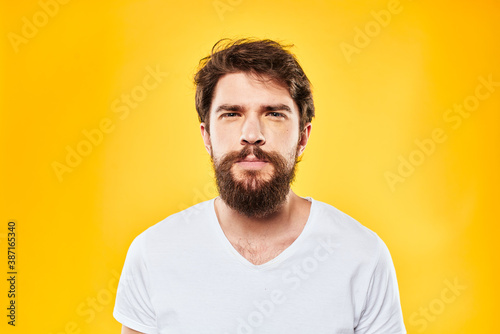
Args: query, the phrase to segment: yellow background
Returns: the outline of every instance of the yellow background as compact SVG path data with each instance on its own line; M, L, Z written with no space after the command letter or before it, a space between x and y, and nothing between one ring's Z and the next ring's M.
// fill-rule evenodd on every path
M171 214L215 196L209 158L202 143L194 101L192 78L198 62L221 37L261 37L295 44L293 49L313 85L317 116L313 121L311 136L293 188L298 193L334 205L380 235L390 249L396 267L405 322L408 333L496 333L499 292L495 279L498 264L500 139L500 85L468 116L448 123L444 118L453 105L472 101L481 77L500 83L500 3L496 1L264 1L260 0L180 1L71 1L54 7L54 0L1 2L1 142L0 235L3 272L0 287L3 333L119 333L121 325L112 318L117 275L121 270L128 246L136 235ZM8 220L17 221L17 327L7 326L6 238ZM67 147L75 149L86 140L84 132L96 129L107 118L113 127L81 162L58 177L53 163L66 164ZM169 73L127 116L113 111L113 103L123 95L139 91L149 67ZM385 175L398 172L399 158L410 159L424 158L402 181L390 186ZM416 140L429 139L436 128L442 128L444 139L429 155L419 155ZM382 9L391 13L390 22L380 24L374 19ZM461 287L454 294L446 284L457 284ZM368 39L357 36L368 29ZM26 22L39 25L30 31Z

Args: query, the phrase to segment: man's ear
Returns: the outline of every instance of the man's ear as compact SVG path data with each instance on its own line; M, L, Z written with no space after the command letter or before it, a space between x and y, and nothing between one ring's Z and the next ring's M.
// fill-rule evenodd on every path
M312 127L312 125L309 121L304 127L299 135L299 140L298 144L299 152L298 156L302 155L302 154L305 149L308 142L308 141Z
M211 144L210 135L206 127L206 125L203 121L200 125L201 134L204 142L204 145L210 156L211 153Z

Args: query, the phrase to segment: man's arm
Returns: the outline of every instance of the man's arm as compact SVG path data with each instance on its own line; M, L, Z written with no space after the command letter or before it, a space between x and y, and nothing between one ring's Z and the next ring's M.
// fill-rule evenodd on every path
M118 285L113 313L114 318L122 324L122 333L129 334L139 333L158 334L155 311L150 299L149 282L149 274L144 253L144 233L135 238L128 250L124 265Z
M379 239L381 247L379 251L378 261L372 274L366 298L366 303L360 319L355 329L355 334L377 334L381 333L388 334L406 334L406 330L403 319L399 295L398 285L394 265L389 250L383 241Z
M131 329L125 326L122 326L122 329L121 334L145 334Z

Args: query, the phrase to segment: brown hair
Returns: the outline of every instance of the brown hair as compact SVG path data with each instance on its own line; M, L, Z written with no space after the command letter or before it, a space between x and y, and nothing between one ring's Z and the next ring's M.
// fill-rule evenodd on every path
M213 93L219 78L228 73L242 72L251 73L263 81L266 74L275 82L287 87L290 95L299 108L300 119L299 124L299 132L303 131L305 124L311 121L315 115L315 111L310 82L293 54L285 49L294 45L283 45L278 42L267 39L258 40L246 38L233 40L225 38L218 41L213 47L210 55L200 60L199 68L193 80L196 86L195 102L200 122L205 122L207 131L209 134L209 114L213 97Z

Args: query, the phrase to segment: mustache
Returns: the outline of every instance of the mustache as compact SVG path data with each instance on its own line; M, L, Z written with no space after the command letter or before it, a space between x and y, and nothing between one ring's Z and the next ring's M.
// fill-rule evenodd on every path
M237 161L245 159L248 155L253 154L257 159L266 161L272 165L277 169L282 170L287 167L287 163L285 159L281 154L276 151L272 151L268 152L265 151L257 145L253 144L247 144L239 151L232 151L227 153L221 157L217 159L214 158L213 153L211 153L210 158L212 162L213 166L218 165L221 167L221 170L229 171L231 168ZM298 149L295 158L295 163L297 163L301 160L298 155Z
M252 154L258 159L267 161L275 165L277 158L279 161L279 154L276 152L266 152L259 147L252 144L248 144L239 151L233 151L225 154L219 161L228 167L233 164L240 160L245 159L248 155ZM214 160L213 153L211 155L212 162Z
M234 155L234 161L245 159L248 155L253 154L257 159L262 160L272 161L271 155L262 150L259 146L253 145L247 145L239 152L235 152L238 153Z

